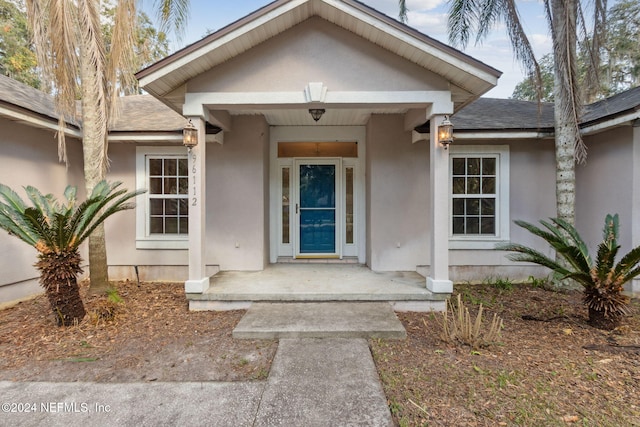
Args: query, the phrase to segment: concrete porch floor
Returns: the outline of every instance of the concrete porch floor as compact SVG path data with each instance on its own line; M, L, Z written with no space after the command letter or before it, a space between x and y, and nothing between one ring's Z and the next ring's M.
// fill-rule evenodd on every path
M309 301L314 302L347 301L359 302L388 301L396 311L442 311L445 307L445 302L449 294L434 294L426 289L426 278L415 272L375 272L361 264L324 264L314 263L294 264L272 264L263 270L255 272L223 271L211 277L211 287L204 294L187 294L190 310L217 310L246 309L254 302L294 302Z

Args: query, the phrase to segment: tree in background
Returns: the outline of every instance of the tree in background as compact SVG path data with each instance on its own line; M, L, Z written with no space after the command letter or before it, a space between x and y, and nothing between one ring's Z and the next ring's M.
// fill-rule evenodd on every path
M553 56L550 53L542 57L539 62L541 81L541 86L538 88L533 78L528 78L517 84L511 97L513 99L533 101L539 100L545 102L553 102L554 90Z
M149 17L146 13L139 11L137 21L137 33L134 37L135 43L134 47L135 55L133 69L138 70L143 68L167 56L169 52L169 40L165 32L154 27ZM108 51L110 50L111 42L113 35L116 7L113 0L102 2L102 18L103 22L102 29ZM137 80L133 79L133 81L123 81L119 82L120 95L132 95L141 93Z
M41 86L40 76L36 61L35 49L30 39L24 1L0 0L0 73L33 87L49 92L51 91ZM169 40L166 33L154 27L148 15L141 11L138 14L138 24L134 47L135 53L135 70L141 69L167 56L169 51ZM101 8L102 31L108 51L113 33L115 13L115 6L113 1L103 1ZM129 81L130 87L119 85L120 95L130 95L142 93L136 81Z
M608 96L640 85L640 3L636 0L619 0L609 11L606 40L603 47L603 69L601 74L607 87L603 95Z
M594 85L584 84L588 70L592 69L588 58L590 54L589 45L580 44L578 54L578 74L583 92L582 97L587 103L602 99L640 85L640 3L634 0L620 0L609 11L607 19L606 31L601 49L601 61L598 67L597 81ZM552 54L547 54L539 61L542 80L542 101L553 102L553 58ZM528 78L520 82L515 88L511 98L534 101L537 99L535 78Z
M24 6L22 2L14 2L6 0L0 0L0 73L28 85L36 88L40 88L41 84L36 65L36 58L30 40L28 26L26 17L23 11Z
M87 194L91 194L97 184L105 178L108 164L107 149L107 138L109 125L116 115L116 99L123 88L135 87L134 73L138 65L135 51L138 24L136 0L119 0L113 3L113 28L108 41L102 32L100 0L26 0L27 17L30 25L38 64L42 71L42 80L55 87L54 98L59 115L59 125L62 130L66 125L66 121L76 116L77 109L76 100L79 95L81 102L81 120L85 186ZM95 228L89 239L89 271L92 293L102 293L109 289L104 228L101 224ZM164 25L179 27L184 24L188 13L188 0L157 0L159 15ZM58 132L59 155L62 161L66 161L64 132Z

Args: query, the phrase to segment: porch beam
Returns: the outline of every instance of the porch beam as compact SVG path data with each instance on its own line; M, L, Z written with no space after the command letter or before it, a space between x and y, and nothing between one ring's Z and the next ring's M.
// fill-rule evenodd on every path
M188 256L189 264L189 277L185 284L185 293L204 293L209 287L209 278L206 274L206 185L206 142L205 119L201 116L187 116L198 130L198 144L189 150L188 157L189 181L189 246L189 252Z
M432 115L430 119L430 178L429 182L431 213L430 271L427 280L427 289L434 293L450 293L454 290L452 283L449 279L449 211L448 195L449 187L448 183L449 171L449 151L440 145L437 139L437 128L444 120L444 115Z
M231 126L232 120L231 116L229 112L224 110L209 110L209 117L208 122L212 125L216 126L223 130L228 132L231 131Z
M453 110L450 91L328 91L321 105L325 108L345 108L387 106L402 106L408 108L421 109L426 122L427 115L425 109L433 114L451 114ZM207 108L214 108L218 110L251 109L262 108L266 109L273 108L279 109L286 108L303 108L309 105L305 90L285 92L208 92L186 93L183 110L184 116L193 114L202 115Z

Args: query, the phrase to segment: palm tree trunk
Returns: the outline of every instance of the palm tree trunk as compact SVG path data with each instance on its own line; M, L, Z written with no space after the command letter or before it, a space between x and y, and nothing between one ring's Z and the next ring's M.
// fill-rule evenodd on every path
M576 187L575 176L576 154L576 144L580 139L579 130L576 124L577 109L579 104L576 97L578 92L577 71L576 32L577 5L575 0L552 0L552 25L554 56L555 145L556 149L556 195L557 217L575 225L575 205ZM578 286L570 280L555 281L555 287L562 289L574 289ZM558 262L565 262L563 258L557 257Z
M86 52L88 48L84 42L80 59L80 75L82 82L82 113L83 145L84 175L87 194L91 194L96 184L105 178L106 145L107 127L100 113L106 107L100 103L105 101L101 93L104 88L93 63L90 60L90 55ZM105 293L109 286L105 235L104 227L101 223L89 238L89 261L90 291L95 294Z
M86 313L79 291L79 287L77 281L77 275L82 272L80 265L81 258L77 250L70 253L54 253L40 254L38 262L35 265L40 272L40 282L44 289L55 317L58 326L70 326L81 322Z

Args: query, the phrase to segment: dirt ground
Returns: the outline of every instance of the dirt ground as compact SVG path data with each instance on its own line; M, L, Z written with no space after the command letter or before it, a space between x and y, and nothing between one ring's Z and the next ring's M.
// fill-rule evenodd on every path
M557 425L620 426L640 426L640 302L633 300L632 313L617 331L605 332L588 326L580 293L561 294L530 285L498 286L489 283L480 285L456 285L455 292L461 294L472 312L481 302L489 315L496 313L504 319L504 327L497 343L478 350L445 342L441 338L441 314L407 313L398 315L408 331L407 340L371 340L370 345L395 422L401 426L490 426L503 425L550 426ZM122 282L116 285L122 302L117 304L114 318L106 321L104 301L84 296L88 315L80 325L67 328L56 328L45 297L41 296L0 312L0 380L129 382L134 381L241 381L266 379L277 347L276 341L233 340L230 334L244 312L188 312L182 284L165 284ZM523 320L522 315L547 320Z
M146 381L240 381L266 378L277 347L276 341L232 340L232 331L245 311L215 312L189 312L183 284L149 283L121 282L115 286L122 301L115 305L115 314L112 320L104 320L104 300L86 297L86 287L81 288L88 314L80 325L67 328L56 328L46 297L40 296L0 312L0 380L129 382Z
M476 351L469 347L446 343L441 338L442 314L430 315L411 313L398 315L409 333L406 341L371 341L371 347L389 404L397 424L403 426L561 426L570 425L593 426L640 426L640 301L632 301L632 313L618 330L607 332L593 328L586 323L587 313L581 301L581 293L562 294L527 285L514 285L512 289L503 289L488 284L478 285L459 285L454 287L473 312L481 302L491 317L495 312L504 319L504 327L497 343ZM551 321L523 320L522 316L528 316Z

